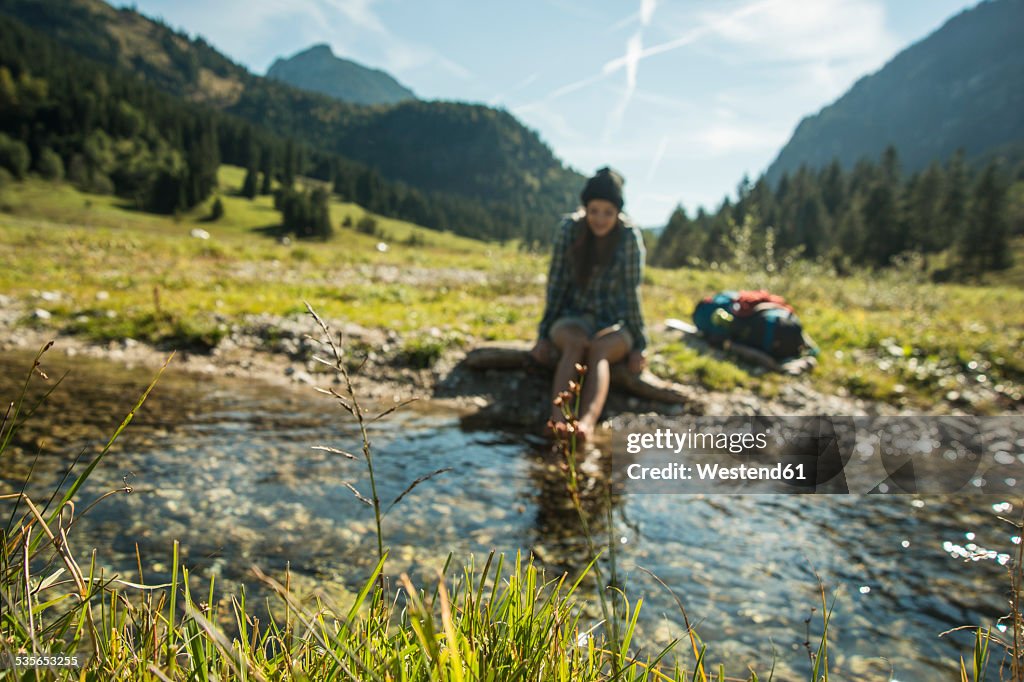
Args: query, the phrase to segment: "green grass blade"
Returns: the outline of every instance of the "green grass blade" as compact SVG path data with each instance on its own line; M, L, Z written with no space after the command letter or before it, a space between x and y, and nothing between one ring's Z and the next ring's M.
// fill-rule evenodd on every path
M78 476L68 491L63 497L57 508L49 518L48 523L53 523L63 506L72 499L92 472L104 458L120 435L131 422L137 412L142 406L154 388L174 356L173 351L143 393L135 405L129 412L101 451L86 468L84 472Z

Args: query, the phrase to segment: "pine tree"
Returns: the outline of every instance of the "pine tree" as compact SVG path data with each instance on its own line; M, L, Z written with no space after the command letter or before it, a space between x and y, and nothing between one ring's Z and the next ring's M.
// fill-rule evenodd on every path
M797 231L800 245L804 247L803 255L809 258L815 258L825 252L830 244L830 234L828 215L820 195L812 190L805 193L799 205L796 216Z
M28 147L20 140L13 139L0 132L0 168L6 169L18 180L24 179L29 169L31 159Z
M715 263L728 262L732 257L729 241L732 230L729 212L732 208L727 199L714 215L708 216L699 210L696 221L700 232L705 235L700 253L702 259L708 262Z
M830 226L826 209L822 200L816 176L807 168L802 166L794 177L785 204L789 218L786 232L781 242L782 247L801 249L804 257L815 258L828 249L830 235Z
M842 206L846 199L846 179L841 166L836 158L822 173L819 182L823 202L828 215L834 220L838 219Z
M865 252L867 230L865 226L860 200L848 201L838 221L837 236L837 245L841 254L849 259L853 263L861 263L865 261L867 256Z
M933 162L927 169L910 180L907 190L908 198L907 224L908 228L908 247L926 254L938 252L950 246L949 235L945 233L942 212L945 179L942 167Z
M1012 257L1009 245L1009 224L1007 210L1007 187L1000 174L997 164L993 162L986 167L975 185L967 227L959 246L961 265L968 274L977 276L989 271L1005 269L1012 265Z
M778 219L776 202L767 179L763 175L754 185L751 194L751 201L752 209L756 210L759 220L759 229L762 234L766 234L769 229L774 232Z
M379 175L373 170L367 169L360 174L356 182L355 191L355 201L368 210L372 212L378 212L383 202L381 196L382 189Z
M355 200L356 192L356 181L354 172L349 168L338 168L335 174L333 185L333 191L344 201L350 202ZM414 219L413 222L419 222L419 224L426 224L422 222ZM407 219L411 217L407 214L402 216Z
M890 183L895 185L900 182L902 177L901 165L898 153L894 145L889 144L883 152L882 161L882 173L885 179Z
M286 144L284 160L282 168L281 182L286 187L291 188L294 184L297 171L297 155L293 139L289 138Z
M960 148L947 163L946 170L945 196L942 201L940 232L943 236L943 243L950 245L961 242L966 229L969 195L969 186L968 173L964 157L964 152Z
M254 164L247 169L247 170L241 191L241 195L252 200L257 196L258 190L258 173Z
M325 189L318 187L310 195L310 224L309 228L310 236L318 239L325 240L330 238L334 232L330 221L329 208L329 200L330 196L329 192Z
M682 205L678 205L672 214L655 249L651 250L651 263L666 267L681 267L689 264L691 259L697 259L703 247L702 239L696 234L694 222L690 219Z
M273 157L271 148L266 148L261 155L261 164L262 182L260 190L260 194L265 196L272 194Z
M899 220L896 192L893 186L883 177L869 192L863 207L863 215L866 229L863 253L867 262L872 265L882 267L889 265L891 257L901 251L901 228Z
M733 208L733 219L738 224L743 224L745 218L750 208L751 198L753 187L748 175L745 172L736 190L737 196L737 201Z
M252 127L247 125L244 129L241 142L241 156L240 161L246 168L255 168L258 164L258 159L259 153L254 141Z

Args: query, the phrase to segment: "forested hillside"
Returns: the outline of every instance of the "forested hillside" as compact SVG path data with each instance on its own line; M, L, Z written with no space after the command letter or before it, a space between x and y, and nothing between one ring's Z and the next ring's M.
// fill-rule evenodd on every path
M847 93L817 114L805 117L766 173L772 185L785 173L794 174L802 164L820 170L836 159L847 172L862 158L877 159L888 145L895 147L907 173L921 171L934 161L945 162L960 148L971 165L980 166L999 156L1014 164L1024 159L1024 43L1020 36L1024 20L1024 0L990 0L955 16L933 34L900 52L878 72L861 78Z
M936 277L963 278L1008 268L1012 264L1011 239L1024 232L1024 168L1011 169L994 161L976 172L968 166L962 154L956 154L944 164L933 162L923 171L905 175L897 151L891 147L876 161L861 160L849 173L836 160L821 171L802 166L794 175L785 174L774 187L764 176L752 184L744 180L735 201L726 200L714 214L701 211L691 219L681 207L673 213L652 256L653 263L671 267L700 263L732 263L752 258L772 268L794 258L824 259L842 273L853 266L884 267L911 256L923 257L922 268L933 255L944 254L944 265Z
M554 216L573 208L582 178L561 164L535 134L506 112L474 104L409 102L389 107L360 107L251 74L216 51L201 38L192 38L128 9L116 10L98 0L0 0L0 12L18 19L57 39L60 44L107 66L131 72L167 94L202 103L256 124L265 132L296 138L297 172L329 179L335 173L320 156L335 154L339 160L333 165L355 162L377 173L363 181L368 190L385 185L388 191L379 192L373 208L435 227L488 238L523 238L528 242L549 231ZM304 145L317 150L317 155L301 153ZM342 191L350 184L348 176L339 184Z
M87 191L118 194L137 208L165 214L185 210L204 200L216 187L216 169L221 162L249 168L246 180L241 188L220 188L246 195L283 193L279 207L296 206L294 182L301 175L318 179L341 196L380 214L405 218L425 226L481 238L504 239L519 236L533 225L522 210L495 202L492 206L448 194L424 192L383 178L376 171L342 157L276 135L237 116L172 97L126 72L85 59L12 19L0 16L0 181L23 178L30 170L50 179L65 178ZM324 205L326 194L314 191L301 195L302 215L317 214L310 202ZM295 231L301 236L327 236L331 230L322 224L315 229L305 218Z

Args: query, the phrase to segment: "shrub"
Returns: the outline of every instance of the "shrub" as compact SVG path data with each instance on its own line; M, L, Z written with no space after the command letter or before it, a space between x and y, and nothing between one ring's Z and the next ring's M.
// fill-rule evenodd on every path
M329 195L325 190L318 188L306 193L283 187L275 195L275 207L282 212L282 228L300 238L312 238L325 240L331 237L333 232L329 216Z
M224 205L220 197L217 197L211 207L211 211L209 217L209 221L216 221L222 218L225 213Z
M429 369L440 359L445 349L445 344L443 340L438 338L422 337L411 340L404 344L401 355L403 362L411 367L418 369Z
M53 180L58 181L64 178L65 171L63 161L59 155L51 149L47 147L41 151L36 161L36 169L40 176L48 180Z
M18 180L23 180L29 170L30 156L27 146L19 140L15 140L0 132L0 168L6 169Z
M377 232L377 220L371 216L367 214L362 217L359 220L356 224L356 229L359 233L373 235Z

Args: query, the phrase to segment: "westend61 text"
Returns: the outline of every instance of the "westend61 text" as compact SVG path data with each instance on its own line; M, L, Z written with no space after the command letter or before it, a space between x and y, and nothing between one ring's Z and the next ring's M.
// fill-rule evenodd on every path
M627 476L633 480L694 480L694 473L697 480L770 480L805 481L804 464L785 464L779 463L773 466L752 466L744 464L733 467L724 467L717 464L698 464L691 466L675 463L660 467L646 467L635 462L627 467Z

